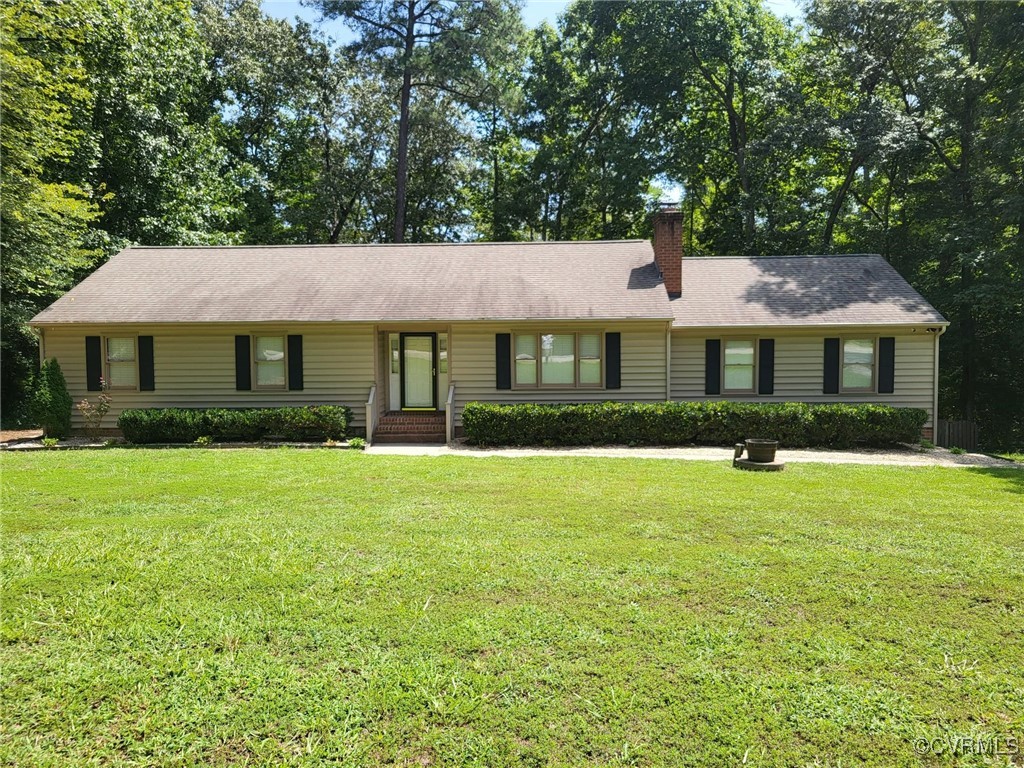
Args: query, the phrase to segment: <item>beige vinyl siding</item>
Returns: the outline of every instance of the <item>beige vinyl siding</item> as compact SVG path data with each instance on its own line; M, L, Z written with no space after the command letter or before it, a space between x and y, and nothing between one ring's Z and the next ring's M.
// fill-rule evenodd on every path
M581 321L577 323L455 323L450 328L450 380L455 384L456 426L461 426L461 415L466 402L478 401L506 403L529 402L543 403L566 402L637 401L664 401L666 393L665 379L666 363L666 322ZM495 334L518 332L617 332L621 333L621 389L528 389L496 390L495 385Z
M85 337L133 334L153 336L155 392L112 391L112 411L104 420L104 427L113 428L122 409L146 407L260 407L294 405L335 404L347 405L353 409L353 427L358 430L365 429L365 404L374 376L373 330L371 325L307 325L282 323L265 326L134 326L128 327L96 326L67 328L56 326L44 328L44 355L58 358L74 402L98 394L86 390ZM304 389L300 391L235 391L235 334L266 333L301 334L303 338ZM72 411L73 428L80 428L84 425L76 408Z
M718 399L765 402L799 401L812 402L858 402L881 403L893 406L923 408L929 412L928 426L932 425L935 336L921 327L912 332L907 328L864 328L828 331L805 329L790 330L758 329L734 333L729 331L672 331L671 394L673 400ZM895 336L895 392L891 394L857 393L823 394L823 340L827 337L848 337L853 336L867 337ZM773 395L704 395L705 339L710 338L724 338L740 334L748 338L773 338L775 342L775 382Z

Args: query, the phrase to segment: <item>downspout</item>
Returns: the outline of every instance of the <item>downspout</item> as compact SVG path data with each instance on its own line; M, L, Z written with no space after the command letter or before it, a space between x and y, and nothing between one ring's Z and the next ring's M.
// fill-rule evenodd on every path
M42 326L37 329L39 340L39 362L40 370L45 360L45 330Z
M937 423L938 419L939 383L939 367L940 337L947 331L947 326L942 326L939 331L935 334L934 345L934 352L933 393L932 425L932 440L934 442L938 435Z
M671 401L671 346L672 340L671 336L672 328L672 321L668 321L666 335L666 355L665 374L666 388L665 397L666 401Z

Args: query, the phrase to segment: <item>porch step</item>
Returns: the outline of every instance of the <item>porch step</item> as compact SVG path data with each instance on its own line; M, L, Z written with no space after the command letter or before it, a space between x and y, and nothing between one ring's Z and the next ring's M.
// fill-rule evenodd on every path
M402 423L398 424L379 424L376 430L376 434L389 433L440 433L443 435L445 428L443 422L440 425L430 424Z
M373 441L379 443L445 443L445 417L443 413L435 412L420 413L400 412L390 412L381 416L374 433Z
M373 441L376 444L399 444L410 443L443 445L446 441L444 431L439 434L427 433L383 433L376 432Z

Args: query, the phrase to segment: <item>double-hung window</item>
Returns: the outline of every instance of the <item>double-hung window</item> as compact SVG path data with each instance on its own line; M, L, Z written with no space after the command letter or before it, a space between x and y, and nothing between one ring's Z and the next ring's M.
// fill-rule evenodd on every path
M281 335L271 336L253 336L254 352L253 356L255 372L254 383L256 389L286 389L286 352L285 337Z
M105 351L106 384L110 389L123 390L134 390L138 388L138 369L136 343L136 337L132 336L124 337L106 337L105 341L106 353Z
M515 333L513 348L515 384L516 388L600 388L603 384L603 336L599 333Z
M753 393L755 389L756 374L755 370L756 364L755 341L751 339L725 339L722 344L723 366L723 391L727 393Z
M841 387L843 392L874 392L876 384L876 340L872 338L844 338L842 344L842 366Z

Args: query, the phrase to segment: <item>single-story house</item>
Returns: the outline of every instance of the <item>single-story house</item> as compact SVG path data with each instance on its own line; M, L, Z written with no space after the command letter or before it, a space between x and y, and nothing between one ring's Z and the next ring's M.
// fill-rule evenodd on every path
M76 401L98 391L104 378L113 397L110 425L122 409L144 407L249 407L333 403L352 407L355 429L373 439L443 439L459 432L464 405L469 401L522 402L725 400L878 403L927 409L929 437L937 410L939 339L948 322L879 255L690 258L683 255L681 213L666 209L656 215L654 240L375 245L132 247L121 252L31 321L40 337L41 357L58 359Z

